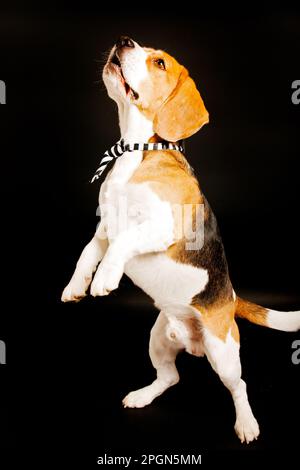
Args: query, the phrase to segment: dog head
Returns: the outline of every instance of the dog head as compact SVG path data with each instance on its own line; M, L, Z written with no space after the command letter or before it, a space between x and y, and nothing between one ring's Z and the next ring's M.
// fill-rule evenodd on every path
M153 131L162 139L173 142L189 137L196 132L209 121L209 115L194 82L189 75L188 71L166 52L143 47L128 37L122 35L112 49L103 71L103 79L110 97L116 101L119 106L130 104L135 106L153 122Z

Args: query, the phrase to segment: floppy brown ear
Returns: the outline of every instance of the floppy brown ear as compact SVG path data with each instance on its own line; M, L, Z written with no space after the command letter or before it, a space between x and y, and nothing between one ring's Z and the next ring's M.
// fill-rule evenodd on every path
M161 106L156 115L154 121L154 130L159 136L165 140L173 142L189 137L195 133L205 124L209 122L209 115L205 107L202 99L193 80L189 76L187 70L183 68L177 85L165 103Z

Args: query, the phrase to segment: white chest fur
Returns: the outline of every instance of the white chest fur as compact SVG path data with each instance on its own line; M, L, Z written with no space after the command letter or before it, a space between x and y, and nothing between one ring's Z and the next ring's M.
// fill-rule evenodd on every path
M112 201L115 195L114 192L118 191L126 185L136 169L137 169L141 162L144 154L140 151L135 151L133 152L127 152L117 159L112 169L107 176L105 180L101 186L99 196L99 203L102 204L107 203Z
M107 234L108 240L112 240L122 229L126 229L126 226L120 227L119 225L127 221L130 202L128 196L128 182L131 177L141 162L143 156L141 151L135 151L133 152L127 152L116 160L114 167L112 169L101 186L99 196L99 205L102 224L105 226L105 230Z

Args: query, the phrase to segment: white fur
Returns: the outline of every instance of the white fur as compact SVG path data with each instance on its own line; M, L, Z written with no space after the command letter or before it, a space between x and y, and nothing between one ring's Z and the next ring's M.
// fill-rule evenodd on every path
M113 289L117 288L127 262L135 256L146 253L165 251L174 241L174 231L172 210L170 204L160 200L156 194L154 194L146 183L138 185L126 184L125 186L113 184L113 188L111 190L108 183L107 191L111 201L118 203L122 194L129 208L133 206L138 213L128 214L125 221L127 229L119 232L113 226L113 234L109 224L109 218L104 218L103 222L105 226L109 241L109 245L102 261L98 268L91 286L91 293L93 296L98 295L106 295Z
M277 329L283 331L289 332L298 331L300 328L300 311L296 311L284 312L273 310L268 310L267 317L267 326L272 327L270 328Z
M190 265L178 263L171 259L164 253L156 253L154 254L146 254L142 256L136 256L127 262L125 268L125 272L132 280L138 286L154 299L156 306L161 309L168 305L189 305L193 297L198 293L203 291L208 281L208 275L206 270L194 267Z
M250 407L248 400L245 383L241 378L241 367L239 353L239 344L232 337L231 332L229 332L225 342L209 332L206 328L203 332L203 340L205 353L212 367L219 376L224 385L228 388L232 395L236 412L236 417L235 430L242 443L245 441L248 443L257 438L259 434L259 427Z
M125 53L121 53L119 56L124 77L126 81L134 90L139 91L140 85L143 81L147 79L148 75L148 69L146 64L147 54L144 50L138 43L134 42L134 48L127 49Z
M137 408L143 407L151 403L153 399L162 394L165 390L179 381L179 375L175 365L175 361L177 354L183 345L176 344L167 337L166 330L168 323L167 317L161 311L151 331L149 347L149 354L153 365L157 371L157 378L152 384L141 389L131 392L124 398L123 403L124 407Z
M164 306L163 310L168 320L168 324L166 328L166 334L169 339L180 347L183 347L188 353L199 357L204 356L203 331L200 312L195 308L190 305L170 304ZM188 320L196 320L198 327L195 332L195 326L191 326ZM191 324L194 325L195 321Z
M94 236L84 249L77 263L75 271L69 283L65 288L62 294L61 300L64 302L71 301L77 301L86 295L86 291L92 279L92 275L96 269L98 262L102 259L107 248L107 241L104 237L103 224L100 224Z
M118 57L121 63L123 76L131 88L138 92L141 84L147 77L148 70L146 64L147 52L134 41L135 48L127 48L122 51L117 51ZM127 126L128 120L126 118L127 104L131 102L130 95L126 95L124 87L118 75L110 72L109 68L105 65L103 72L103 78L108 94L113 100L117 102L119 113L119 121L122 135L124 138L124 131L123 124ZM116 47L114 47L110 53L109 60L116 53ZM135 128L135 132L139 129Z

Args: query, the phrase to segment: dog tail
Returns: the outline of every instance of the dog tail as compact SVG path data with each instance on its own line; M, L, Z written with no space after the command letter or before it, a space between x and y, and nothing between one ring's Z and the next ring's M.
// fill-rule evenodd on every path
M235 315L242 318L246 319L251 322L258 325L265 326L270 328L288 332L298 331L300 328L300 311L292 311L286 312L278 311L266 308L263 307L237 297L236 302L236 308Z

